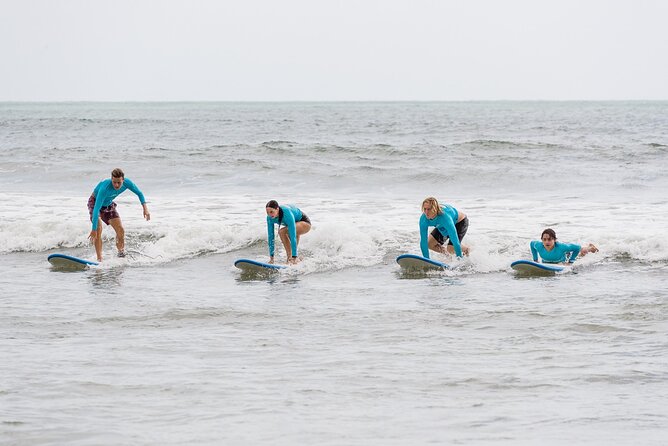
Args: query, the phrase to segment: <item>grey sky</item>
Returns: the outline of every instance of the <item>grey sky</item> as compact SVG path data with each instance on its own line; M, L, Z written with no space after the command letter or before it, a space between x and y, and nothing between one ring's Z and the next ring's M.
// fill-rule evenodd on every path
M170 100L340 100L651 99L668 99L668 2L661 0L552 0L402 0L243 0L233 1L117 0L0 0L0 101L107 100L115 101Z

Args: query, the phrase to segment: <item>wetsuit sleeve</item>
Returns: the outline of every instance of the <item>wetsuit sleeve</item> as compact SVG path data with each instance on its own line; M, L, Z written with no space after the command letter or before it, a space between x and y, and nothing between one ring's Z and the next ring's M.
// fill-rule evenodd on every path
M428 224L423 214L419 219L420 237L420 246L423 257L429 259L428 238Z
M296 229L296 225L294 215L292 211L287 208L283 208L283 222L287 227L291 245L291 253L292 257L297 257L297 248Z
M565 244L564 248L566 252L572 252L568 261L569 263L573 263L576 259L580 252L581 248L581 246L576 244Z
M274 230L274 224L272 220L268 215L266 219L267 223L268 243L270 257L274 256L275 247L274 238L275 237Z
M95 188L93 192L93 194L96 198L98 196L100 192L103 187L104 181L101 181Z
M538 252L536 248L535 244L539 242L535 241L532 241L531 243L530 241L530 248L532 256L534 262L538 262Z
M92 215L92 231L96 231L98 228L99 216L101 208L102 199L98 196L96 196L95 201L95 203Z
M93 194L95 197L95 204L93 209L92 218L92 231L96 231L98 228L99 216L102 205L106 196L103 191L103 186L102 186L104 182L100 182L95 189Z
M449 238L453 245L457 257L462 257L462 253L460 241L457 232L453 219L448 215L444 213L444 225L448 233Z
M140 189L137 187L135 183L128 179L124 179L124 184L125 186L139 197L140 202L142 205L146 203L145 197L144 196Z

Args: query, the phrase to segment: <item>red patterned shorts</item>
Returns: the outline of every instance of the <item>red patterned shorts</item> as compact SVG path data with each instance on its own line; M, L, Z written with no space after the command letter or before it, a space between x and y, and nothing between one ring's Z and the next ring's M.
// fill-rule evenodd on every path
M109 220L116 218L121 218L116 209L117 204L113 201L110 206L102 207L100 210L99 216L105 224L109 225ZM94 206L95 206L95 196L92 194L88 201L88 208L91 222L92 222Z

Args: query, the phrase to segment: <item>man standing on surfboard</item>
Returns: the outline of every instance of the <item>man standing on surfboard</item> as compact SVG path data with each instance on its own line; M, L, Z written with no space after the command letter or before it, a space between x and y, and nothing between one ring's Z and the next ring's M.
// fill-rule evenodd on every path
M125 257L124 229L119 214L116 210L117 205L113 200L123 192L128 189L135 193L138 197L143 208L143 216L148 222L150 219L150 214L147 207L145 197L141 191L131 180L124 177L124 173L120 168L116 168L111 173L111 178L101 181L95 188L88 201L88 206L92 227L89 238L94 244L98 261L102 262L102 228L101 221L110 226L116 231L116 243L119 257Z

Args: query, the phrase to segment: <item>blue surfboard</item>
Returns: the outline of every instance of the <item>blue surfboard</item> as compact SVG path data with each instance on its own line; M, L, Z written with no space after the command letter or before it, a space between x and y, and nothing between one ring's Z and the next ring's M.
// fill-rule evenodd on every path
M82 259L64 254L55 253L48 256L47 260L50 262L53 267L61 269L76 270L84 270L92 266L99 265L98 262Z
M533 275L553 275L566 269L566 267L555 264L548 264L540 263L528 260L518 260L511 263L511 268L516 271L522 274Z
M266 263L248 259L239 259L234 262L234 266L240 269L244 272L249 273L258 273L277 272L282 269L286 268L286 266Z
M441 270L449 268L447 264L420 256L411 254L405 254L397 257L396 260L403 270L422 270L426 271L431 270Z

